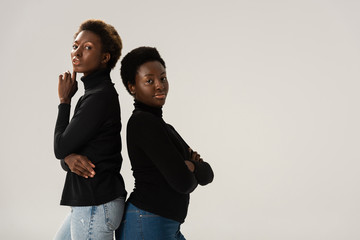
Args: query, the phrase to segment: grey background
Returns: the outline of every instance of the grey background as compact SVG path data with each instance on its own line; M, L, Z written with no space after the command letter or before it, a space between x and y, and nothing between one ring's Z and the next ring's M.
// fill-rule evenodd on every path
M51 239L70 209L59 205L65 174L54 157L52 145L58 103L57 90L58 74L71 69L70 54L73 35L82 21L91 18L100 18L116 27L124 42L123 56L133 48L144 45L157 47L166 62L170 86L168 101L164 109L164 119L175 127L195 150L212 165L215 173L214 182L206 187L200 187L192 194L188 217L181 230L188 239L238 239L257 240L320 239L360 239L359 137L360 17L360 1L337 0L269 1L264 0L244 1L167 1L163 0L143 1L47 1L43 0L23 1L6 1L0 2L0 60L1 74L0 89L1 125L0 144L0 239ZM119 63L111 74L121 100L123 130L132 111L132 100L120 82ZM130 193L133 181L124 142L124 163L122 171ZM83 91L82 84L73 101L73 105Z

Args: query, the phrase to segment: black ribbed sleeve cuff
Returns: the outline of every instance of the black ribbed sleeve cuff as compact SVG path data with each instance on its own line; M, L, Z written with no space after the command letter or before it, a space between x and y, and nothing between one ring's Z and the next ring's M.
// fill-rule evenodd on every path
M191 159L191 161L195 166L194 174L197 180L200 185L206 185L212 182L214 177L214 174L210 166L207 162L203 162L193 161Z

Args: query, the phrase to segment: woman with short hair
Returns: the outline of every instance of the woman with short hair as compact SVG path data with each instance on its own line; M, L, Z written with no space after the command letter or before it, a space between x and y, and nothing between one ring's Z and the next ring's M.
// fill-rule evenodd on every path
M60 101L54 139L54 149L56 158L61 159L61 165L67 173L61 201L61 205L71 206L71 212L58 232L55 238L60 240L93 239L107 240L113 238L114 231L120 224L123 213L126 192L123 179L120 173L122 162L120 129L121 131L120 107L117 93L110 77L110 72L114 67L121 54L122 44L121 39L114 27L100 20L90 20L83 22L75 36L71 54L73 73L67 72L59 76L58 94ZM84 84L85 92L76 105L73 117L69 122L71 100L77 90L76 73L83 73L81 80Z
M124 85L129 93L133 96L135 109L127 124L127 146L135 183L135 187L128 200L125 209L124 217L120 227L116 232L116 238L123 240L146 239L185 239L180 231L180 226L186 218L189 201L189 194L199 185L205 185L213 181L213 172L209 164L203 161L199 154L193 151L172 126L163 121L162 108L165 103L169 87L165 63L155 48L147 47L141 47L133 50L124 57L121 63L121 75Z

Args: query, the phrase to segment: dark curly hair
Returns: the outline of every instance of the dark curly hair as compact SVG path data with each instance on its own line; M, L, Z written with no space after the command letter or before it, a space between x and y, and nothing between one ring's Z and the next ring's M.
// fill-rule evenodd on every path
M102 53L110 53L110 59L107 63L107 68L112 69L114 68L121 55L122 45L122 41L117 31L112 25L108 24L101 20L94 19L90 19L82 23L79 28L77 32L75 33L74 38L76 38L79 33L86 30L94 33L100 37L102 44Z
M159 53L156 48L143 46L132 50L122 59L121 64L121 77L124 85L128 92L131 94L130 89L129 91L128 85L129 83L133 85L135 85L135 79L138 68L143 64L150 61L158 61L166 68L164 60L161 57Z

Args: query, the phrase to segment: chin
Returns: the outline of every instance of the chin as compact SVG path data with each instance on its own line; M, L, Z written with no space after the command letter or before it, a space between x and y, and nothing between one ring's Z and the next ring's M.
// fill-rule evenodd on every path
M78 69L80 68L73 66L73 71L77 73L82 73L81 70Z
M162 106L165 105L165 101L166 103L165 98L164 100L160 100L155 103L154 104L158 106Z
M155 103L157 104L152 104L153 107L160 108L164 106L164 104Z

